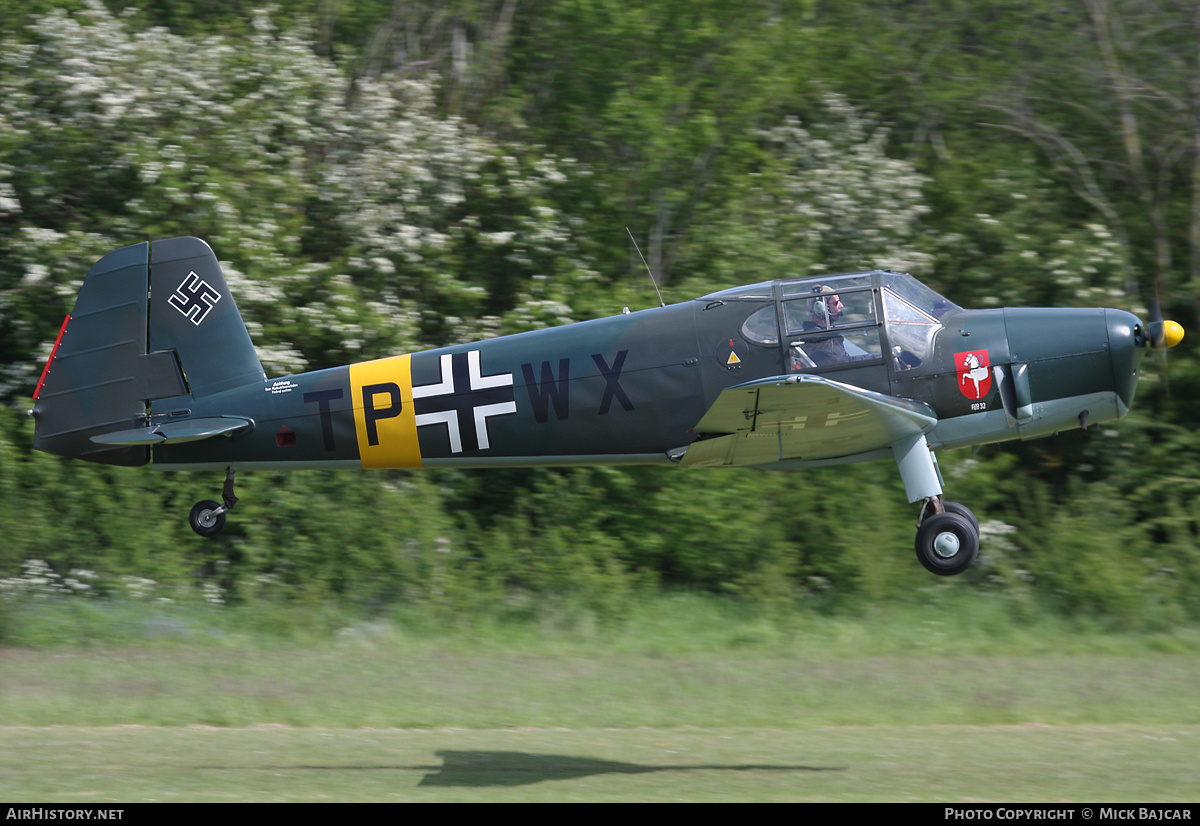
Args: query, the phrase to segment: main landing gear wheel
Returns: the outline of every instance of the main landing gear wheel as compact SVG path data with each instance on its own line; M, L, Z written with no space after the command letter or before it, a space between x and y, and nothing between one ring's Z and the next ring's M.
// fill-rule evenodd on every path
M925 518L918 529L915 544L917 558L927 570L937 575L948 576L959 574L970 566L977 556L979 537L973 518L950 509L950 505L958 503L947 503L945 512L933 514Z
M189 515L189 522L193 530L199 535L207 538L214 536L222 530L226 523L226 514L237 503L238 499L234 493L234 481L235 473L232 468L228 468L222 494L224 500L220 503L210 500L203 500L194 505Z
M224 528L226 521L226 512L220 503L210 500L203 500L194 505L189 515L189 521L192 528L199 536L210 537L214 536Z
M979 523L977 518L973 512L966 506L960 503L951 501L944 501L943 505L945 512L954 513L964 516L973 526L977 535L979 531Z

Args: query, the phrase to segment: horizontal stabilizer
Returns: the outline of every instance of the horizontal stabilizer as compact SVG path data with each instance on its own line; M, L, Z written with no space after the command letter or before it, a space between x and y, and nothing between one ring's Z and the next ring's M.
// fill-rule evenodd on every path
M237 432L252 426L253 422L247 419L231 417L212 417L165 423L152 426L119 431L92 437L92 441L102 444L117 445L150 445L166 443L175 444L197 441L220 435L232 436Z
M889 396L813 375L787 375L758 380L725 389L693 429L702 436L690 445L679 464L684 467L726 466L754 466L789 461L815 461L857 456L887 448L902 439L929 431L938 421L928 404Z

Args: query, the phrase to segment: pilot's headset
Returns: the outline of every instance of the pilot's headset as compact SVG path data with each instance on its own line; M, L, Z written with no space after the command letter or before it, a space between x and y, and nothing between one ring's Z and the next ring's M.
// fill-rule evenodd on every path
M808 304L810 312L814 317L824 318L826 327L831 327L833 322L841 318L841 310L833 307L830 299L834 294L834 290L830 286L817 284L812 289L812 293L819 297L809 299Z

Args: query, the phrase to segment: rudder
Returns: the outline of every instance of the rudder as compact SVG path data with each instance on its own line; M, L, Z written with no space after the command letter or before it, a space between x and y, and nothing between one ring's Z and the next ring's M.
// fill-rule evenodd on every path
M195 237L183 237L154 242L150 253L151 287L149 345L151 351L174 351L178 353L191 395L198 397L265 379L265 374L214 253L207 243Z

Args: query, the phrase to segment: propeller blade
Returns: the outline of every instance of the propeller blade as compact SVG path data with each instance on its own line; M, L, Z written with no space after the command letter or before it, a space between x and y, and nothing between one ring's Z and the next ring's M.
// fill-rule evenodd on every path
M1169 370L1166 349L1175 346L1182 340L1184 333L1183 327L1174 321L1164 320L1161 305L1158 278L1153 281L1154 288L1152 297L1151 318L1147 328L1147 346L1158 351L1156 358L1161 367L1167 401L1171 399Z

